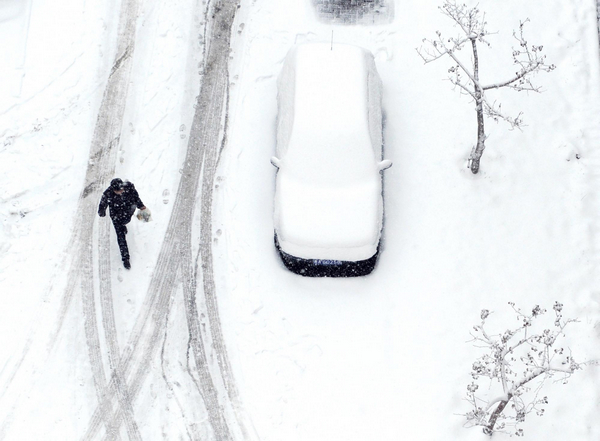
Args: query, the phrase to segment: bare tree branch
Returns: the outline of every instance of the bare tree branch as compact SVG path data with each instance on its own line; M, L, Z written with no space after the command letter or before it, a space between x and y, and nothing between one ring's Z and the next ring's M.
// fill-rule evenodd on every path
M521 69L511 79L484 86L483 90L496 89L509 86L515 90L522 91L526 90L531 91L540 92L541 88L533 86L528 75L541 70L542 71L549 72L555 69L556 65L547 65L545 62L546 56L541 54L543 47L534 45L530 47L523 34L524 25L529 22L529 18L519 24L519 35L513 30L513 36L519 43L520 49L513 48L512 57L513 55L513 64L520 66Z
M524 312L511 302L510 304L520 322L518 327L496 334L486 332L486 321L490 314L489 310L482 310L480 324L473 327L475 333L471 332L474 341L484 342L484 353L473 363L471 375L474 381L467 386L467 400L474 408L465 415L470 426L482 426L485 434L491 435L498 431L505 431L510 424L515 426L524 420L529 413L534 412L538 415L543 415L548 401L547 397L540 398L540 393L545 381L556 374L562 374L563 383L576 371L582 369L585 363L577 363L570 352L566 355L564 349L556 346L557 339L565 335L566 327L577 320L562 318L562 304L555 302L553 309L555 314L554 329L542 327L538 322L547 311L537 305L528 312ZM500 382L503 392L486 400L477 395L478 386L477 381L481 378L488 378L490 382ZM516 429L515 434L522 435L522 429Z
M474 174L478 172L480 159L485 148L486 135L484 125L484 116L497 122L502 120L509 124L511 129L524 127L521 111L514 117L503 112L501 104L489 101L485 95L486 90L508 88L518 91L541 92L541 88L532 84L531 76L540 71L550 72L555 69L555 65L549 65L545 63L546 56L542 54L543 46L530 45L524 36L524 26L530 19L520 22L518 32L513 30L513 37L520 45L512 51L513 64L519 68L511 78L482 86L479 77L479 60L477 42L490 46L487 37L492 34L487 31L485 16L477 7L470 8L463 4L457 4L455 0L446 0L440 8L441 13L450 18L463 34L456 37L444 37L440 31L436 31L436 39L422 39L423 45L416 50L426 65L447 56L454 62L448 70L448 78L454 87L458 87L461 94L469 95L474 101L477 118L477 144L473 147L469 160L469 167ZM465 43L470 43L472 51L471 67L459 58L458 53L465 48ZM463 81L461 72L467 76Z

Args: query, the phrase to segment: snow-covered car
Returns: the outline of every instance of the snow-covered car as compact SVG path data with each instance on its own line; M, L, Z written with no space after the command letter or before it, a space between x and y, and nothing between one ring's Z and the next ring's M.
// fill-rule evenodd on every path
M391 167L391 161L382 159L382 132L381 83L372 54L363 48L342 44L310 43L295 46L288 52L278 79L278 110L276 155L270 160L277 168L274 207L275 244L286 267L293 272L307 276L360 276L371 273L377 261L382 230L383 213L382 170Z

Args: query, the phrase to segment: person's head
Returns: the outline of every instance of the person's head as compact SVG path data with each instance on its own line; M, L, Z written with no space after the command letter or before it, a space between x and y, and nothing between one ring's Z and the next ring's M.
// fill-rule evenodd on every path
M123 182L120 178L116 178L111 181L111 182L110 186L114 193L119 194L123 193L124 189L123 191L124 186Z

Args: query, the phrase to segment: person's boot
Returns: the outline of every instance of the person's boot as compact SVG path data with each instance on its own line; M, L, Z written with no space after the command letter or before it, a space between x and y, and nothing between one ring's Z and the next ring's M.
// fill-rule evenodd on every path
M123 259L123 264L125 268L125 269L130 270L131 267L129 259L125 259L124 261Z

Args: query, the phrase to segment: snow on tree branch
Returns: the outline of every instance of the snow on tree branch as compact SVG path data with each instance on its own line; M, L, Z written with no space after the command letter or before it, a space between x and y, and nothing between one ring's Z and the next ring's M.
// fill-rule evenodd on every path
M485 309L481 311L481 322L473 327L471 334L473 344L484 352L473 363L471 369L472 382L467 387L467 401L473 409L466 414L468 427L481 426L484 433L491 435L495 432L513 430L515 435L522 436L524 431L517 426L532 412L542 416L549 401L547 396L541 396L541 390L546 380L558 376L560 381L566 383L571 375L591 362L583 363L577 362L568 350L557 343L564 336L567 326L578 320L564 318L562 314L563 305L556 301L553 306L554 317L549 328L541 323L546 310L537 305L528 312L524 312L509 301L519 324L515 327L496 333L488 332L487 321L492 312ZM482 381L486 384L482 389L495 394L488 397L482 396L478 392Z
M541 55L544 46L529 45L523 34L524 25L531 20L527 19L519 24L519 35L513 30L513 36L519 44L519 48L513 48L512 56L514 65L518 66L520 70L516 72L514 78L497 83L483 86L483 90L496 89L503 87L508 87L518 91L528 91L541 92L541 88L534 86L531 82L529 74L539 71L551 72L557 67L553 64L549 65L545 63L546 55Z
M543 45L531 45L524 36L524 27L529 19L520 22L518 32L513 30L513 36L519 45L512 52L512 63L518 70L509 78L485 85L481 84L479 76L479 64L478 43L490 47L487 37L493 34L487 30L485 15L476 7L471 8L464 4L458 4L453 0L446 0L440 8L441 13L451 19L459 29L459 35L454 37L444 37L440 31L436 31L434 39L422 39L423 45L416 50L426 65L447 56L452 60L452 65L448 70L448 79L462 94L470 96L474 100L477 119L477 144L473 147L469 160L469 167L473 173L477 173L485 146L486 137L484 123L484 115L497 122L502 120L508 123L512 129L524 127L521 111L515 117L504 113L500 104L488 101L485 91L507 88L519 91L541 92L541 88L534 85L530 78L539 71L551 72L556 66L546 64L546 56L542 55ZM461 60L459 53L468 44L471 48L472 57L467 61Z

